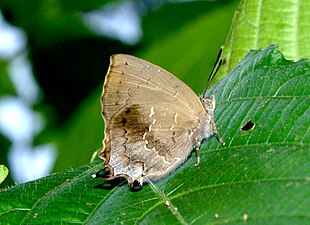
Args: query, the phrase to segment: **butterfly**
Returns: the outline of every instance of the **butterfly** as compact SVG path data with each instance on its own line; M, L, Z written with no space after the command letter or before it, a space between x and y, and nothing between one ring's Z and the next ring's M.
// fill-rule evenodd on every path
M119 177L125 178L132 190L139 190L146 181L155 181L164 177L180 166L188 157L194 148L196 150L197 160L196 166L200 163L199 149L203 140L215 135L220 143L225 144L218 134L214 120L215 100L214 95L210 98L197 96L186 84L167 71L151 63L133 56L122 54L111 55L109 68L106 76L101 97L102 113L105 123L105 136L103 142L103 149L99 156L104 162L104 169L108 174L101 177L105 180L112 180ZM208 84L214 74L215 66L211 73Z

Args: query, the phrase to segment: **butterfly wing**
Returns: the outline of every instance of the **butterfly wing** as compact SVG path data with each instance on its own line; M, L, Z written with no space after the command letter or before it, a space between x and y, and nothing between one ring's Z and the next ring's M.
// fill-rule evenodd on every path
M110 66L107 74L105 80L102 97L103 111L103 115L106 122L117 112L119 111L127 105L139 103L139 104L150 103L158 104L160 99L186 107L194 112L200 113L204 112L203 107L194 92L185 84L183 82L167 71L153 64L141 59L128 55L119 54L111 56Z
M199 125L201 117L205 116L205 111L199 99L191 89L176 77L163 69L150 63L132 56L126 55L115 55L111 57L110 67L106 77L102 96L103 116L106 124L104 144L104 149L100 156L105 159L105 164L113 169L111 179L118 176L122 176L128 179L129 184L138 179L142 185L142 177L153 180L161 178L180 165L187 158L193 147L193 141L195 130Z

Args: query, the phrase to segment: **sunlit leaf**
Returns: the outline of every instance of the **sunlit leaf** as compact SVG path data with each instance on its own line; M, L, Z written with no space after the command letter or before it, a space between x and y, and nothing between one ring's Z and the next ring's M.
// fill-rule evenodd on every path
M4 165L0 165L0 185L2 183L7 176L9 172L8 168L5 166Z
M302 58L310 58L310 26L309 28L310 15L309 11L310 7L310 1L306 0L295 0L291 1L273 0L262 1L242 0L235 14L234 21L231 28L224 51L225 65L221 68L219 77L222 77L234 68L242 57L244 56L249 49L254 49L263 48L273 43L279 44L279 48L288 59L295 60Z

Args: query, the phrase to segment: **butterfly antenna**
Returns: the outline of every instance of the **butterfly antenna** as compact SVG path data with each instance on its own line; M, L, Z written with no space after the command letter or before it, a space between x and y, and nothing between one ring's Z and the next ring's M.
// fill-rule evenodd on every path
M223 48L221 47L218 54L214 65L211 71L205 88L203 93L203 97L204 97L209 86L211 82L217 73L220 67L223 63L223 59L221 59L222 54L223 50Z

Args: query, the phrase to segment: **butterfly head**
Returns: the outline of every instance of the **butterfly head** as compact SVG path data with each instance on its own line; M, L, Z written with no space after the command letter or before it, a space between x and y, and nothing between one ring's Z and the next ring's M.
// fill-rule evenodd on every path
M212 113L214 112L216 103L215 102L215 98L213 94L212 93L211 99L204 97L200 98L202 104L207 113Z

